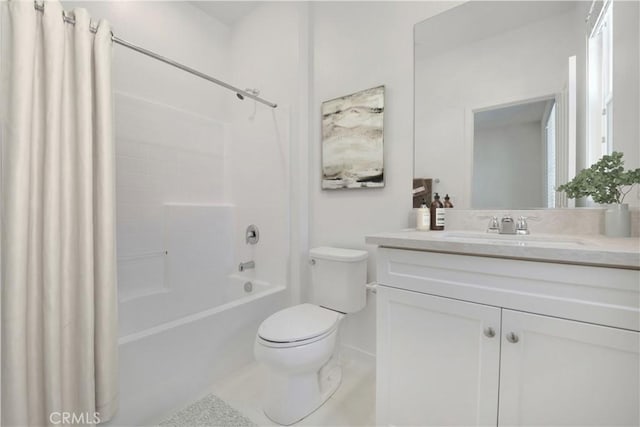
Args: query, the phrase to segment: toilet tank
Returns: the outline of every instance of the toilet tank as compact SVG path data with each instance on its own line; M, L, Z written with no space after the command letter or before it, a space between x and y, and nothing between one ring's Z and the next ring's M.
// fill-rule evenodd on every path
M366 264L368 255L367 251L327 247L318 247L310 250L311 270L311 300L314 304L345 313L356 312L364 308L366 301L366 279L367 269Z

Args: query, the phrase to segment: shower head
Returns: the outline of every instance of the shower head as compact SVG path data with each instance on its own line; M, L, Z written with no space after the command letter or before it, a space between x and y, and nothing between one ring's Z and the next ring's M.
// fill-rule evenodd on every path
M245 92L252 95L257 96L260 94L260 90L253 88L247 88L246 87ZM236 93L236 95L240 100L244 100L246 98L240 93Z

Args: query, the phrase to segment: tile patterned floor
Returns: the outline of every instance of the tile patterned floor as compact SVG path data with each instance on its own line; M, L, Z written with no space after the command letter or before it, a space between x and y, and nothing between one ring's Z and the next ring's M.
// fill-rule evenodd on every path
M158 424L162 427L193 427L216 426L232 427L239 426L270 426L277 425L263 414L261 402L265 387L265 372L263 367L256 363L252 363L239 371L218 382L209 389L205 397L177 412ZM328 401L314 412L296 424L302 426L334 427L341 426L375 426L375 362L373 358L353 352L342 351L343 378L340 387Z
M302 426L375 426L375 359L361 356L356 353L346 356L343 351L343 377L341 385L331 398L313 413L296 424ZM264 415L261 404L265 381L265 373L263 367L258 364L254 363L213 386L210 391L238 410L257 425L264 426L278 425Z

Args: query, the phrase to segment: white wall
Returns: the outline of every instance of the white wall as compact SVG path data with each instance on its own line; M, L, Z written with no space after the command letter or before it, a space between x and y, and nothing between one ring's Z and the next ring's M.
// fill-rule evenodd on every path
M8 99L4 95L7 89L8 81L5 70L6 65L3 59L7 53L8 17L8 12L6 3L0 5L0 97L4 100ZM4 122L0 120L0 147L4 147ZM0 102L0 117L6 117L7 102ZM0 366L2 362L2 344L1 330L0 333ZM3 176L2 169L2 160L0 159L0 176ZM2 303L2 297L0 292L0 316L2 315L1 311ZM0 403L0 419L2 419L2 406ZM4 222L2 216L2 210L0 210L0 221ZM0 386L0 402L2 401L1 390ZM0 275L2 275L2 268L0 264ZM2 375L0 371L0 383L2 380ZM2 156L1 151L0 152L0 157ZM0 197L4 196L0 193Z
M309 186L310 246L332 245L349 248L367 249L370 253L368 267L369 281L375 280L375 248L364 244L365 235L383 231L405 228L412 205L413 151L413 25L418 21L455 5L451 2L319 2L312 4L311 18L313 53L312 100L309 166ZM379 189L340 190L336 191L321 190L320 107L323 101L382 84L386 87L384 134L385 188ZM375 295L369 294L367 306L363 311L346 319L342 342L370 353L375 353Z
M96 20L102 18L109 21L116 36L225 80L229 78L228 59L229 28L186 2L158 1L88 1L84 2L64 1L63 5L68 11L74 7L85 7ZM196 77L118 45L114 45L113 69L115 90L127 93L202 115L222 119L226 117L226 100L231 95L227 90L206 82Z
M543 200L544 167L542 128L540 121L476 128L474 134L474 144L473 153L474 157L472 204L476 209L517 208L533 208L542 206L547 201ZM521 159L516 162L512 159Z
M230 46L230 68L233 79L260 90L260 96L279 105L276 110L249 100L231 103L232 133L228 148L230 168L231 197L237 208L236 222L236 251L240 261L256 260L256 269L246 273L279 285L287 285L289 270L290 224L290 145L302 143L294 136L299 119L297 94L300 76L299 71L300 15L299 4L284 2L263 2L232 27ZM246 227L252 223L258 225L260 232L260 242L254 246L245 244L244 235Z
M471 199L470 194L472 152L465 133L472 122L470 118L472 110L556 94L561 91L568 77L568 57L578 54L578 70L584 70L584 53L583 17L575 8L565 13L501 34L483 39L433 57L418 59L416 63L416 101L415 106L416 128L416 176L440 179L440 183L434 186L434 192L449 193L456 207L469 208ZM578 104L582 106L584 94L579 94ZM578 126L581 126L583 113L579 113ZM578 140L584 139L583 133L578 133ZM579 84L585 78L579 76Z

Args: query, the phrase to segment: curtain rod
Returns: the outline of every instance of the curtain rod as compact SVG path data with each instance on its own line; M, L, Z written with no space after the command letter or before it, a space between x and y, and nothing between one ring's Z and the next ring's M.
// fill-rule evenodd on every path
M277 104L265 100L248 91L242 90L229 84L204 73L168 58L146 49L115 36L112 31L111 36L112 42L165 63L179 69L228 89L245 98L249 98L268 106L272 108L276 108ZM75 25L75 19L63 12L63 22ZM34 6L37 11L44 12L44 3L40 4L34 0ZM98 27L90 26L90 31L95 34Z

